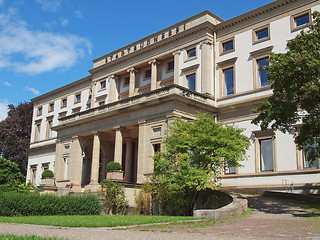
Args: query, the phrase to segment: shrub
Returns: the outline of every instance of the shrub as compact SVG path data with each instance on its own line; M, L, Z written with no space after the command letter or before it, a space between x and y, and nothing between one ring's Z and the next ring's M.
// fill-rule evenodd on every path
M113 162L109 162L107 165L107 170L110 171L117 171L122 170L122 165L121 167L120 163L112 161Z
M54 177L54 173L50 170L46 169L47 170L44 170L42 174L42 178L53 178Z
M0 193L0 216L19 216L42 215L96 215L100 214L102 207L101 203L96 195L83 195L79 196L71 195L64 196L48 195L50 194L41 195L34 193Z
M118 214L124 214L126 211L128 206L128 202L126 199L124 192L124 187L120 184L116 182L114 182L110 180L104 180L101 185L104 190L105 188L105 192L103 193L104 201L104 205L106 209L107 213Z

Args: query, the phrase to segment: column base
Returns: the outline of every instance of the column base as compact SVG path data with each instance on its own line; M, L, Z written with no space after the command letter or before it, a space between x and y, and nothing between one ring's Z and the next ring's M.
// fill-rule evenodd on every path
M91 184L87 185L87 190L90 190L92 192L97 192L101 191L101 185L97 183L89 183Z

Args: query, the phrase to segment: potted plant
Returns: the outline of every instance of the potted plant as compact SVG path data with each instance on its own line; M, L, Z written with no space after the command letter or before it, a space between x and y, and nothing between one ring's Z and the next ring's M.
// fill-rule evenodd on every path
M107 179L109 179L119 181L123 181L123 173L121 164L117 162L112 161L107 164Z
M54 186L54 173L50 170L47 169L43 171L42 175L41 184L44 185Z

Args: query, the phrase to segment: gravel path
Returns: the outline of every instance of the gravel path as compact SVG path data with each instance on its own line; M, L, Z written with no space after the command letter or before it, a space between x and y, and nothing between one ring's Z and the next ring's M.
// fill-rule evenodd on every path
M250 206L253 210L253 214L241 217L234 217L229 219L214 221L205 224L197 223L173 224L166 226L165 225L150 227L142 227L132 228L128 230L113 230L109 228L67 228L21 224L12 224L0 223L0 233L19 234L31 234L43 236L58 237L70 239L84 239L88 240L93 239L97 240L104 239L112 240L117 239L141 240L146 239L150 240L157 239L173 239L177 240L196 239L200 239L204 240L209 239L220 239L224 240L235 239L315 239L320 240L320 216L311 216L307 209L299 205L269 198L251 196L247 196Z

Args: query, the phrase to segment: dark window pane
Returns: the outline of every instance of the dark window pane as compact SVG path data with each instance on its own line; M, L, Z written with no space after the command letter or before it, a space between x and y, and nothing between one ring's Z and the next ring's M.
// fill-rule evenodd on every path
M188 58L195 57L196 55L196 49L194 48L187 51Z
M188 85L189 89L195 91L196 89L195 82L196 78L195 80L195 74L191 74L193 75L190 75L187 77L188 81Z
M263 29L259 31L256 32L256 39L259 40L265 38L267 38L269 36L268 32L268 28L264 28L266 29Z
M169 62L168 65L168 71L170 71L174 69L174 62L172 61L173 62Z
M261 59L257 61L258 65L259 75L259 87L262 87L269 86L268 78L267 77L267 72L269 71L265 70L262 70L261 67L263 66L267 66L269 65L269 61L268 63L267 58L262 58L264 59Z
M234 40L223 43L223 52L230 51L228 50L233 50L234 46L233 48L233 41Z
M298 27L309 23L309 14L306 14L295 18L294 21L295 19L295 23L296 27Z
M260 149L261 167L261 171L273 171L273 146L272 139L263 139L265 140L260 140Z
M234 94L234 75L233 68L230 68L223 71L224 75L224 95L230 95Z

